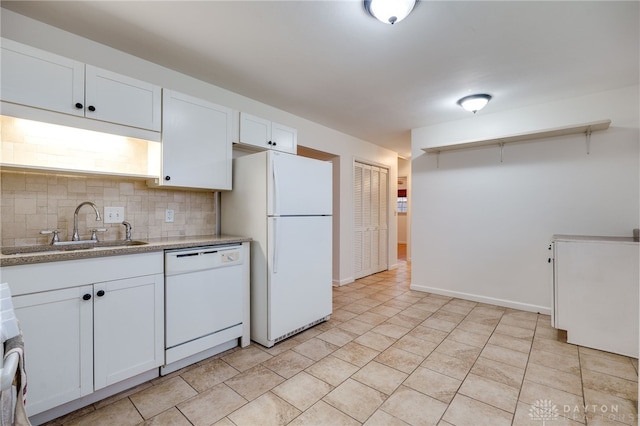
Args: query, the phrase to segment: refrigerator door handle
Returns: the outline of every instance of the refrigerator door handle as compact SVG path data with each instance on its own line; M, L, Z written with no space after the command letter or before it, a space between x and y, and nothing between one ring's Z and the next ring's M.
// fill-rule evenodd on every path
M274 240L273 247L273 273L277 275L278 269L278 243L277 222L277 218L273 218L273 242Z
M278 177L276 164L274 160L272 158L272 171L273 179L272 183L273 187L273 215L278 215L278 204L277 199L278 199L277 195L278 187Z

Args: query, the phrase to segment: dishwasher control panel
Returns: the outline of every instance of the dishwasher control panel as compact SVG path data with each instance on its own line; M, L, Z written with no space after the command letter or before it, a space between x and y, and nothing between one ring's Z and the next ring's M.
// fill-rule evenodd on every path
M165 251L165 275L172 275L225 267L243 264L242 245L233 245L231 246L209 246L185 249L169 250Z

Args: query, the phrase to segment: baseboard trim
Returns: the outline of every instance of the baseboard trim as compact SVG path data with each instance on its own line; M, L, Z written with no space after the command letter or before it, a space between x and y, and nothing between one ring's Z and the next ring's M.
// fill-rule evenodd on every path
M341 286L354 282L354 278L352 277L350 277L345 279L339 280L333 280L332 282L333 286L337 287Z
M432 293L445 296L454 297L467 300L494 305L516 309L525 311L538 313L547 315L551 315L551 308L514 301L490 297L474 294L461 292L438 288L428 286L424 286L412 283L409 289L418 291Z

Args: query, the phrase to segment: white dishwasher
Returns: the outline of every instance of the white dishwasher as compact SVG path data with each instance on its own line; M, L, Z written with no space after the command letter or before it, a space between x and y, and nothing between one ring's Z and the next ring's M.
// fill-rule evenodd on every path
M242 244L211 246L165 251L165 366L160 370L163 375L194 362L179 362L203 352L206 359L206 351L219 345L231 343L233 348L243 333L243 262L244 264Z

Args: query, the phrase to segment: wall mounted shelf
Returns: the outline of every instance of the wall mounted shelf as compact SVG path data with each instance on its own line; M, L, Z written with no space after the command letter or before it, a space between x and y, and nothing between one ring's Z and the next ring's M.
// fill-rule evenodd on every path
M465 141L457 143L424 148L421 149L427 153L437 153L448 151L488 146L498 146L502 147L505 143L524 142L537 139L583 133L587 136L587 140L589 139L591 132L608 129L612 121L608 119L581 124L516 134L494 138ZM589 147L586 148L588 153Z

